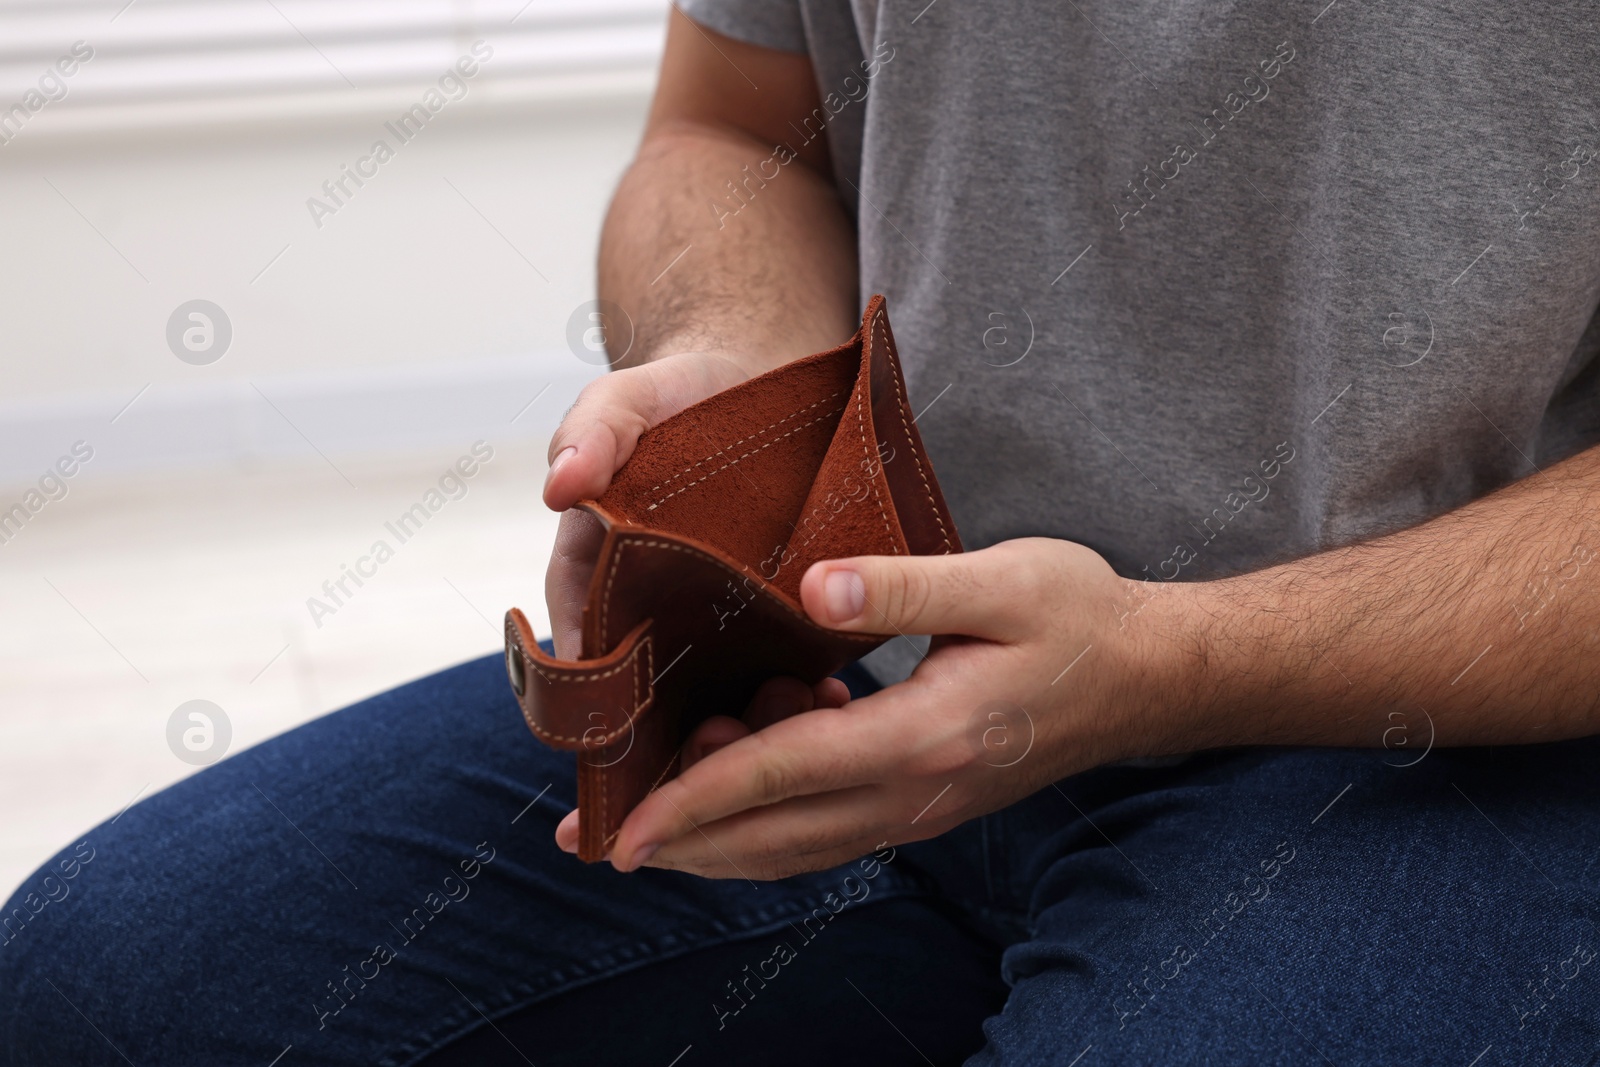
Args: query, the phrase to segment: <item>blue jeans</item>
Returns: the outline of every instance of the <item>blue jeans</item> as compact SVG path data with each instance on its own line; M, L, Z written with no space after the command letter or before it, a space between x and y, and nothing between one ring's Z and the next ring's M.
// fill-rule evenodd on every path
M1205 753L1168 768L1108 767L1074 777L933 841L906 846L833 870L764 885L582 864L554 848L552 830L575 800L572 758L547 751L527 734L494 655L385 693L230 758L87 832L25 883L0 917L0 1063L53 1065L554 1064L884 1063L1061 1064L1592 1064L1600 1047L1600 936L1593 920L1600 881L1600 739L1516 748L1433 750L1424 757L1385 751L1258 749Z

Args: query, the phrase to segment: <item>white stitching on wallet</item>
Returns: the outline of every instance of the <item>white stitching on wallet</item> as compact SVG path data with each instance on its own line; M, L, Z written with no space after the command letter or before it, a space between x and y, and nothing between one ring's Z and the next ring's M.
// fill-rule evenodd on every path
M911 448L912 454L925 489L930 509L940 529L947 554L953 550L948 531L943 522L933 495L932 488L916 449ZM891 375L894 380L900 416L909 448L912 441L910 427L907 417L907 406L901 388L899 375ZM886 315L881 307L875 321L875 332L882 337L884 347L888 347L887 336L881 331L886 324Z
M524 663L541 676L553 682L582 682L599 680L613 676L626 669L632 669L634 705L625 724L600 738L600 744L608 743L632 726L653 693L653 686L641 694L638 668L641 649L647 662L646 674L653 678L653 650L650 636L645 636L623 661L609 670L585 675L577 672L544 670L533 664L530 657L523 653ZM538 725L527 708L519 703L524 719L535 734L543 738L574 744L584 744L584 737L560 735L547 730Z
M875 450L869 447L865 426L865 418L866 400L871 390L870 375L871 377L870 360L868 360L866 388L859 391L858 402L858 422L862 447L869 466L877 456ZM895 543L893 531L884 508L881 494L878 489L876 476L872 483L874 498L878 505L892 554L898 554L898 547Z
M760 436L789 420L803 415L808 411L836 397L840 394L836 391L828 396L816 401L809 405L741 438L705 457L650 489L648 493L654 493L701 466L706 462L747 441Z
M738 463L744 459L793 435L806 427L844 411L842 405L792 428L784 433L746 452L716 468L649 505L646 510L654 510L669 499L687 491L706 481L716 474Z

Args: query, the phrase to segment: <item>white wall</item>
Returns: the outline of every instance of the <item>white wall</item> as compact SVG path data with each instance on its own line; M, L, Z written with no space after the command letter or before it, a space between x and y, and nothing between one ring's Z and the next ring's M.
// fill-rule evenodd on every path
M505 421L547 381L559 386L519 427L546 433L559 402L596 371L568 351L565 327L575 307L592 297L594 254L603 207L634 146L645 100L633 95L512 109L444 110L318 229L305 202L385 131L377 114L277 125L182 127L53 139L22 136L0 150L0 198L7 221L0 261L0 480L24 478L78 437L130 438L100 454L107 467L206 458L209 446L227 452L305 449L305 443L260 396L271 398L306 437L326 451L391 447L409 432L425 439L435 418L470 421L473 396L506 405ZM220 305L233 325L231 347L216 364L192 367L172 355L165 334L170 314L195 297ZM192 409L202 433L188 436L168 417L174 407ZM438 396L442 381L473 394ZM109 420L148 385L147 391L112 426Z
M230 753L383 688L498 648L498 618L513 603L543 620L541 579L555 522L538 501L545 439L582 383L600 370L569 350L567 320L593 293L594 259L602 211L637 142L651 76L635 26L626 63L479 89L445 109L318 229L305 206L326 179L364 153L398 105L422 91L404 76L356 97L318 92L119 103L117 49L108 43L80 76L106 82L36 116L0 152L0 507L6 510L77 440L89 442L95 457L0 550L0 806L28 813L0 836L0 894L85 829L196 769L170 747L167 723L184 701L213 700L232 720ZM480 437L495 447L495 461L333 619L313 619L305 603ZM231 347L211 365L186 364L168 348L167 322L177 305L199 297L221 306L232 325ZM8 74L32 69L6 22L18 11L108 20L122 2L13 0L0 8L0 109L19 92ZM140 0L115 25L169 14L179 0Z

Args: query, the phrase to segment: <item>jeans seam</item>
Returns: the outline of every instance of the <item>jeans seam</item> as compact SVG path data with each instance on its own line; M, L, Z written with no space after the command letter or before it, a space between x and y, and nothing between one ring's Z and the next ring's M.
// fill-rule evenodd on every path
M591 970L597 961L615 957L615 952L594 956L583 965L584 972L541 984L518 982L506 987L497 1001L471 1005L471 1012L461 1011L446 1017L448 1021L378 1057L379 1067L408 1067L478 1028L486 1017L492 1021L547 999L644 967L677 959L702 948L754 938L780 928L797 915L808 914L823 903L830 890L820 890L813 895L751 911L699 927L695 932L671 934L678 944L674 949L639 954L603 969ZM872 896L876 900L926 896L928 891L913 883L883 887Z

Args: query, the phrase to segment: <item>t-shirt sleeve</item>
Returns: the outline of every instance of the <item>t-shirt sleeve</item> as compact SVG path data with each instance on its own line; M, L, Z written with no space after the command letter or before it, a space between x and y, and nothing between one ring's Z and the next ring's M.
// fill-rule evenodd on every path
M800 8L800 0L677 0L677 5L682 12L696 22L723 35L760 46L795 53L805 53L808 49Z

